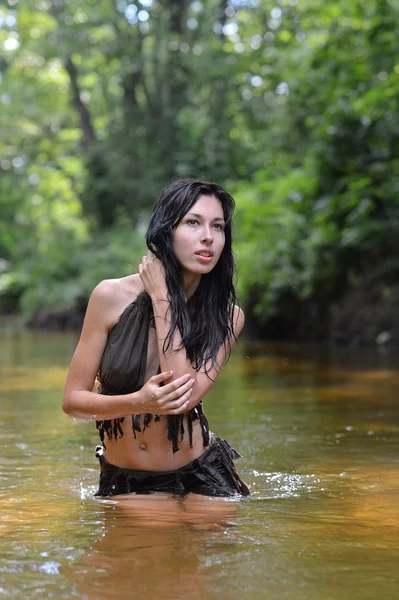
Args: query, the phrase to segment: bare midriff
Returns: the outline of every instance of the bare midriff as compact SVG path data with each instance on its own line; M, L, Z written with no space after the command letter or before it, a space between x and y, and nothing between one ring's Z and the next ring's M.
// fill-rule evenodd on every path
M106 435L104 440L106 447L104 454L105 459L110 463L123 468L128 468L136 470L155 471L167 471L179 468L198 458L205 450L200 423L196 420L193 424L192 449L190 447L187 422L184 423L185 429L184 439L179 443L179 451L173 454L172 445L167 436L167 420L164 416L157 422L152 421L144 432L136 432L136 439L133 434L131 417L125 417L122 427L124 433L122 437L110 440Z

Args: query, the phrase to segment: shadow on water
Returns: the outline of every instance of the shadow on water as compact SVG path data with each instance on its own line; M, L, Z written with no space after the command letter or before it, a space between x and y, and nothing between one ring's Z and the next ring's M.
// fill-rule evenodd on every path
M7 331L0 352L1 401L0 406L1 459L0 464L0 595L12 598L126 598L135 597L223 599L314 600L397 598L399 549L399 449L398 364L396 356L367 350L335 351L322 347L285 345L244 347L244 353L236 352L206 401L206 409L214 430L232 443L245 457L236 465L254 493L248 500L228 500L189 496L183 500L164 496L122 496L111 499L93 499L99 471L92 452L98 440L92 423L73 422L60 411L60 398L67 367L77 336Z

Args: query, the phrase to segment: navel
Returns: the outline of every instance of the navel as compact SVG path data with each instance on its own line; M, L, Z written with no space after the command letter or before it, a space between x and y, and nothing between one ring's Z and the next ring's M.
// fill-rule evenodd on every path
M146 443L142 442L139 446L140 449L144 451L148 450L147 449L147 447Z

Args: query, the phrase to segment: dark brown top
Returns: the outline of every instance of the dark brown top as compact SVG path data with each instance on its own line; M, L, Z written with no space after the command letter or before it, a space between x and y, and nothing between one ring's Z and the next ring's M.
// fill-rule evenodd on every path
M107 395L129 394L143 388L146 366L149 327L154 325L153 309L151 300L146 292L142 292L132 303L127 306L114 326L110 330L100 365L99 374L100 386L99 393ZM202 409L201 402L184 415L168 415L168 439L172 442L173 452L179 451L178 445L184 436L184 416L187 416L187 424L190 444L192 448L192 422L199 419L202 430L204 446L209 446L209 428L207 419ZM105 435L116 440L124 435L121 425L124 421L124 417L115 419L109 419L95 422L102 442L105 448L104 439ZM132 421L133 433L144 431L154 418L155 422L160 420L160 416L147 413L143 415L132 415Z

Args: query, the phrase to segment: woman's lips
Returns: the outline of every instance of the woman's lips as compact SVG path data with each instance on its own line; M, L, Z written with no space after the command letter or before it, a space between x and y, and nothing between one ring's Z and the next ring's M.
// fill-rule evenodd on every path
M210 263L213 259L213 253L207 252L200 253L199 251L199 253L195 253L195 255L200 263L205 264L206 264Z

